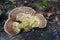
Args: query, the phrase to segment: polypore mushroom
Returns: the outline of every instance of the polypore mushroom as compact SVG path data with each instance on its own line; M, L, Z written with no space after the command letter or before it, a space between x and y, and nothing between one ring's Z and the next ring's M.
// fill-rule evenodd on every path
M19 7L14 9L13 9L8 16L8 18L6 22L5 23L4 28L5 32L6 32L10 35L15 35L17 34L21 31L22 27L25 31L26 32L27 32L31 29L37 27L41 28L45 28L47 23L47 21L42 14L38 13L33 9L29 7Z

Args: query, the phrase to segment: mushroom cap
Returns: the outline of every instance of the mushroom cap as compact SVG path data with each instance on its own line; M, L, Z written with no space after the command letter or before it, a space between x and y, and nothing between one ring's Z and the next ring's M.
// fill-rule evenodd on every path
M33 15L34 13L35 15L36 11L30 7L18 7L14 9L9 13L8 17L9 15L9 19L10 18L14 20L16 19L17 14L22 13L27 13L28 15L28 13Z
M36 17L40 19L38 20L41 22L41 26L40 24L39 28L45 28L47 24L47 20L46 19L42 14L39 13L34 15L38 16Z
M33 17L33 15L36 16L37 16L37 17L40 21L41 22L41 26L38 28L42 28L46 27L47 21L42 14L38 13L35 13L37 12L33 9L29 7L19 7L15 8L9 13L8 18L4 25L4 29L6 33L10 34L8 35L13 35L18 34L21 30L21 28L19 32L19 30L15 31L14 27L13 29L13 24L15 21L13 20L16 20L17 15L20 14L24 13L27 14L31 14Z
M19 33L20 30L16 32L13 27L13 23L15 22L10 19L9 19L5 22L4 27L5 32L9 34L10 35L14 35L18 33Z

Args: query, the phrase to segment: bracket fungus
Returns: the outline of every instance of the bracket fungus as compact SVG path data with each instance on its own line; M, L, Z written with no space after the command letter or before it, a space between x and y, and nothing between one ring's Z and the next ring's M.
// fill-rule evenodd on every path
M5 32L9 34L10 35L15 35L19 33L19 31L20 33L22 28L23 28L25 32L31 31L29 30L36 27L41 28L45 28L47 23L47 21L43 15L39 13L38 13L33 9L29 7L18 7L14 9L9 13L8 18L4 25L4 28Z

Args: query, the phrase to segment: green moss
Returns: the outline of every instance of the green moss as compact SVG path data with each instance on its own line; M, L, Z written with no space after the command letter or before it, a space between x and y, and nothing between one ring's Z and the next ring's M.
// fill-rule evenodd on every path
M16 6L12 4L13 5L7 5L7 8L14 8Z
M38 6L44 7L42 6L47 7L49 7L49 4L47 0L41 0L43 1L35 4L32 4L32 7L40 7Z

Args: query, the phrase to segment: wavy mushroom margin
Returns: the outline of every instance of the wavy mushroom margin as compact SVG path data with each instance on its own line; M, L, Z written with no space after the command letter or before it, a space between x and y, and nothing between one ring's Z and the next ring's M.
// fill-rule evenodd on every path
M17 32L15 31L15 33L12 34L8 32L8 30L6 28L7 23L9 20L12 20L12 18L13 16L11 14L16 11L22 9L22 13L24 8L32 9L30 11L32 11L34 13L33 15L35 15L36 14L36 16L39 15L38 17L40 18L41 17L44 19L40 21L45 21L45 23L44 26L42 26L38 28L45 28L47 24L47 21L42 14L39 13L37 14L35 10L29 7L17 7L17 8L15 8L9 13L7 21L5 22L5 24L4 24L4 29L6 33L12 36L12 35L15 35L18 34L19 32ZM14 29L13 29L14 32ZM39 17L39 16L41 16ZM11 16L12 16L12 17ZM12 32L12 31L11 32Z

